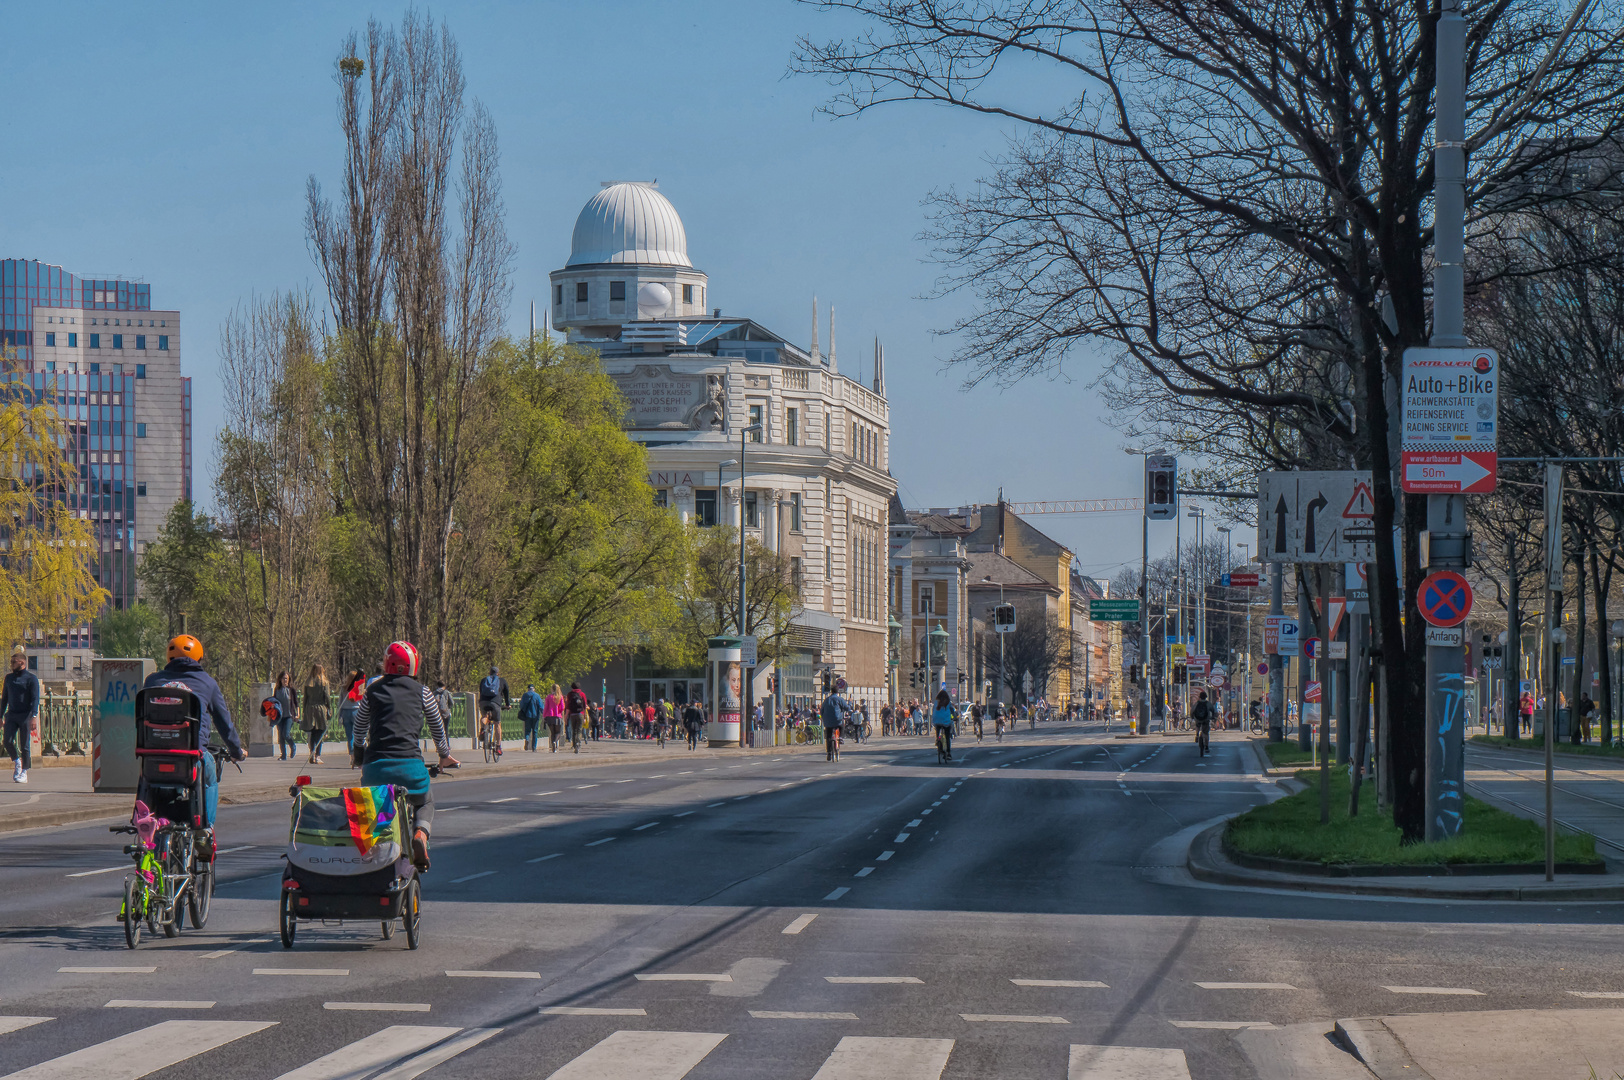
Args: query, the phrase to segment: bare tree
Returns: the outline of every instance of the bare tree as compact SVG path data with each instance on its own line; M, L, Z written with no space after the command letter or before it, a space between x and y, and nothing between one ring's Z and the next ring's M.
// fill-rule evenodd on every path
M1374 470L1378 535L1402 526L1405 581L1416 583L1421 498L1401 504L1395 491L1390 392L1406 348L1427 342L1436 7L1417 0L1304 4L1275 0L828 0L820 5L867 17L868 27L846 41L802 41L796 67L835 82L834 111L852 113L897 100L929 101L999 117L1017 129L1009 151L975 193L942 195L936 236L952 269L946 284L978 293L979 310L957 327L971 379L1055 375L1078 344L1104 347L1124 383L1158 389L1163 400L1205 403L1230 424L1268 424L1285 435L1239 441L1289 451L1262 461L1326 457L1345 444L1358 466ZM1583 4L1570 15L1553 0L1466 0L1470 174L1466 201L1474 236L1495 230L1505 216L1573 198L1573 190L1541 182L1574 156L1608 143L1624 128L1623 15L1616 7ZM1410 840L1423 836L1423 645L1413 593L1401 597L1393 551L1378 544L1372 600L1394 738L1395 819ZM1031 93L1036 72L1061 86L1048 108Z

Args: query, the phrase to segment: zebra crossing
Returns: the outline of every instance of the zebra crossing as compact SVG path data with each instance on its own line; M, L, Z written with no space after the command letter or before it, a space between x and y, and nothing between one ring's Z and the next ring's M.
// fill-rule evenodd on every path
M203 1058L213 1051L278 1026L276 1021L176 1019L164 1021L45 1060L4 1075L2 1080L135 1080L197 1058ZM280 1074L273 1080L413 1080L499 1035L503 1029L421 1025L390 1025ZM616 1030L550 1073L546 1080L684 1080L730 1037L727 1033L689 1031ZM957 1045L953 1038L842 1036L819 1060L808 1060L800 1070L782 1075L820 1080L941 1080ZM1065 1080L1191 1080L1183 1050L1176 1049L1070 1044L1063 1068ZM50 1023L49 1017L0 1017L0 1036ZM503 1068L479 1066L484 1075L503 1076ZM539 1075L530 1060L522 1070L525 1077ZM1053 1078L1059 1080L1061 1064L1057 1059Z

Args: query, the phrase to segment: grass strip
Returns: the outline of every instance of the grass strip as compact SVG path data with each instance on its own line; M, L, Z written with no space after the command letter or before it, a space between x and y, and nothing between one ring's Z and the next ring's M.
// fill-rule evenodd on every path
M1256 808L1230 821L1225 838L1235 850L1254 855L1334 865L1407 865L1543 863L1544 856L1542 825L1506 812L1466 795L1463 835L1447 841L1404 845L1390 814L1376 811L1374 790L1368 783L1362 792L1360 816L1350 819L1347 814L1350 782L1345 768L1333 768L1330 774L1330 823L1320 825L1318 771L1302 770L1295 775L1311 785L1306 790ZM1593 836L1558 831L1556 857L1559 862L1598 863Z
M1312 750L1302 750L1294 739L1280 742L1263 742L1263 746L1272 766L1281 768L1311 763L1315 760Z
M1597 743L1585 743L1577 744L1558 740L1552 747L1557 754L1570 754L1617 758L1624 758L1624 745L1604 745ZM1471 741L1478 744L1542 753L1544 749L1544 737L1521 739L1489 735L1473 735Z

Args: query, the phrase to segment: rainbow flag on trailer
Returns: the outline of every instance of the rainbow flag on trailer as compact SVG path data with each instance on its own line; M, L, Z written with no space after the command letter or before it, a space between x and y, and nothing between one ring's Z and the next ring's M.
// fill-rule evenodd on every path
M385 786L345 788L343 792L346 812L351 838L362 855L368 854L376 844L392 839L395 833L396 806L392 786Z

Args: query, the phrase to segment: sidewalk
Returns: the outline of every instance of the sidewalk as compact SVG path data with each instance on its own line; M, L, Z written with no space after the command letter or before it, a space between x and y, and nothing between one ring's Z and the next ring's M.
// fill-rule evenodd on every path
M1406 1080L1556 1080L1611 1080L1624 1071L1624 1013L1617 1009L1578 1009L1562 1009L1427 1013L1339 1020L1335 1029L1336 1039L1354 1052L1379 1080L1402 1077Z
M795 753L818 754L823 747L813 744L754 748L708 749L702 742L699 750L688 752L685 742L669 740L663 750L654 741L605 739L588 742L581 753L524 750L522 740L504 740L501 760L487 764L478 750L469 748L467 737L452 739L453 753L461 767L436 779L437 784L530 772L636 763ZM93 793L89 763L31 769L27 785L13 785L0 776L0 833L102 819L127 818L134 798L128 793ZM350 769L342 743L329 743L323 756L327 764L311 767L303 757L287 762L273 757L252 757L241 763L241 774L229 764L224 767L221 785L221 804L238 804L282 800L297 776L310 775L314 784L338 787L355 781L357 774Z

